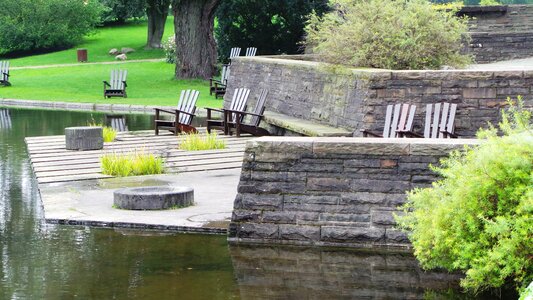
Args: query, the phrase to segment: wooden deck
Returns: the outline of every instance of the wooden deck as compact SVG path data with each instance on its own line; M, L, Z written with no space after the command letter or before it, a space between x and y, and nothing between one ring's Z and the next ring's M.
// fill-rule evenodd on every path
M33 170L39 183L50 183L107 178L113 177L101 173L100 164L100 157L105 153L128 153L136 150L156 154L164 158L167 173L202 171L241 168L246 141L253 137L244 135L239 138L221 135L218 137L226 141L227 148L220 150L194 151L185 151L177 149L182 137L170 135L163 135L155 136L153 131L140 131L136 132L126 132L118 133L116 142L105 143L103 150L81 151L65 150L65 136L27 137L26 142Z

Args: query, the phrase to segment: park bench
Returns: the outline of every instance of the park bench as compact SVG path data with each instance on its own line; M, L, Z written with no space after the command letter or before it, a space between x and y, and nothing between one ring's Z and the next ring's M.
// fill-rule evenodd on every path
M405 104L397 104L393 105L388 105L386 109L385 123L384 128L382 133L377 133L366 129L362 129L363 136L366 137L370 136L375 137L394 138L399 136L399 132L412 132L414 116L415 115L416 107L415 105Z
M155 134L158 135L160 129L167 129L175 134L182 133L198 133L197 129L191 125L196 111L196 102L199 96L199 91L195 90L182 90L181 92L179 101L176 109L171 111L159 108L155 108ZM173 119L169 120L162 119L161 113L165 113L173 115Z
M230 69L229 65L223 65L222 68L220 81L219 79L211 78L210 81L210 94L211 96L214 92L216 98L217 98L224 95L226 90L227 82L230 73Z
M0 84L5 86L9 86L11 85L9 81L9 62L7 61L0 61Z
M209 133L214 129L224 130L224 134L229 134L228 122L236 122L236 118L239 117L242 118L243 116L241 113L239 116L235 113L226 113L225 109L206 108L207 112L207 130ZM227 110L233 111L237 111L241 112L246 110L247 102L250 92L250 90L246 88L237 88L234 92L232 99L229 106ZM212 111L222 114L222 119L212 119Z
M412 137L435 138L456 138L454 121L455 123L455 116L457 108L457 104L445 103L438 103L434 104L427 104L424 129L424 134L419 134L412 131L412 127L410 130L399 130L398 132L399 136Z
M122 97L127 98L126 88L127 86L126 80L127 74L127 70L112 70L109 82L103 80L104 86L104 98L117 97Z
M240 137L241 132L251 134L255 136L262 136L269 135L269 132L265 129L259 127L260 123L264 116L263 113L264 113L266 100L268 94L268 90L262 89L260 95L252 112L247 112L227 109L225 112L225 117L227 124L228 132L231 136L233 130L235 132L237 137ZM249 116L249 122L245 123L244 121L246 116ZM230 118L229 114L235 114L234 118Z

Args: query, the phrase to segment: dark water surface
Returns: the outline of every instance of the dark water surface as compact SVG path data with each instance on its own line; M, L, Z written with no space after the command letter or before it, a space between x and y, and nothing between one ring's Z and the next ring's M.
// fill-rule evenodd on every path
M45 224L36 182L33 177L23 137L63 134L65 127L86 125L91 121L102 122L103 114L95 113L0 108L0 299L323 299L472 299L457 292L457 276L421 271L412 256L403 254L378 254L339 250L265 247L229 247L224 236L174 234L52 225ZM127 124L130 130L150 129L152 121L149 116L127 115Z

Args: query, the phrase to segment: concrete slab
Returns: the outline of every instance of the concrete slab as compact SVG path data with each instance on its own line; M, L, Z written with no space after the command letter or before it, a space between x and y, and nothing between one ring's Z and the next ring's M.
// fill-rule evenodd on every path
M46 223L108 227L141 228L174 231L222 234L226 233L231 216L240 175L240 169L223 170L185 173L172 175L160 175L105 179L63 183L45 184L39 184L44 210ZM169 210L149 211L138 211L124 210L113 208L113 192L119 188L147 186L165 186L163 185L193 187L195 194L195 205L190 207Z

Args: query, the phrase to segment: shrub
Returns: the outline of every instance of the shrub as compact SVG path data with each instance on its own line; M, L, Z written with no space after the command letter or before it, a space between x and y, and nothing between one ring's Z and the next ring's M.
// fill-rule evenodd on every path
M142 151L135 151L127 154L119 153L112 153L106 154L101 157L101 168L103 174L121 177L147 175L164 173L164 164L162 158L156 156L152 154L147 154Z
M435 182L431 188L417 189L408 193L408 200L404 208L405 215L396 218L401 227L409 232L409 237L414 247L416 257L424 268L444 267L449 270L464 270L467 276L461 281L461 285L468 290L477 291L492 287L499 287L511 283L518 287L528 284L533 278L531 255L533 247L533 140L531 120L531 113L512 106L509 113L502 113L503 121L499 124L504 136L498 137L496 128L479 132L478 137L485 139L479 147L469 148L462 152L455 152L441 162L441 167L432 167L443 179Z
M102 9L101 5L95 1L65 0L48 0L44 1L24 0L0 0L0 55L8 53L70 47L81 41L84 36L92 31L99 22Z
M218 140L216 132L211 132L213 133L208 133L204 135L192 133L182 135L183 140L179 146L181 150L193 151L206 150L222 149L226 148L226 144L224 140Z
M462 42L468 39L467 30L467 19L455 17L454 11L435 10L427 0L366 0L362 1L348 0L329 0L335 9L321 18L313 13L306 28L307 36L307 45L325 61L330 63L341 64L358 67L367 67L393 69L434 69L446 65L457 67L463 66L471 61L470 56L461 54Z
M479 4L479 5L483 6L500 5L500 3L496 0L481 0Z
M171 35L167 40L162 43L162 46L164 50L167 63L174 64L176 63L176 48L177 46L175 42L175 35Z
M103 141L106 142L112 142L115 140L117 133L117 131L113 128L108 126L104 126L103 129Z
M131 18L140 18L145 16L145 12L146 0L98 0L104 7L104 11L102 15L102 22L117 22L122 23Z

